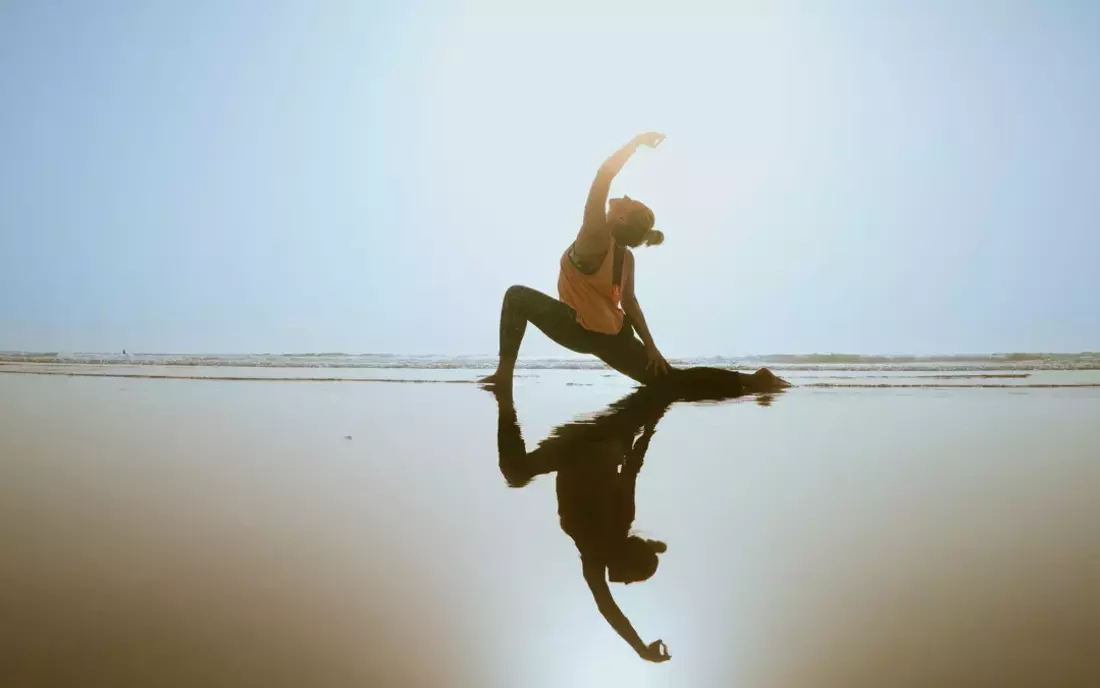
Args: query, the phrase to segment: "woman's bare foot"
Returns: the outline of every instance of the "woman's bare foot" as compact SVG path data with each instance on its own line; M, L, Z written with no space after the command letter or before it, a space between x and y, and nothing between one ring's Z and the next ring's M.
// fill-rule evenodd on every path
M515 364L515 359L501 359L497 369L494 373L478 380L477 383L487 388L511 388Z
M791 383L775 375L768 368L761 368L749 376L751 390L758 393L779 391L786 388L791 387Z
M504 377L499 371L488 376L478 379L477 383L486 387L493 387L504 384L505 379ZM507 376L507 383L511 384L511 376Z
M513 375L502 371L498 371L493 374L480 379L476 382L486 389L497 392L503 392L510 393L513 386Z

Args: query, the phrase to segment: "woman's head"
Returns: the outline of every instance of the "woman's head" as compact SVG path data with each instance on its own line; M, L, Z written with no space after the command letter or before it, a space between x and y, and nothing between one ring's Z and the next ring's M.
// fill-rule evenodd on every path
M653 229L655 220L653 211L642 203L625 196L610 200L607 218L610 225L612 234L617 244L633 248L643 245L658 245L663 242L664 235L660 231Z
M630 535L622 548L608 563L608 576L610 581L628 584L647 580L656 572L659 563L658 554L667 551L667 546L663 542L645 539L635 535Z

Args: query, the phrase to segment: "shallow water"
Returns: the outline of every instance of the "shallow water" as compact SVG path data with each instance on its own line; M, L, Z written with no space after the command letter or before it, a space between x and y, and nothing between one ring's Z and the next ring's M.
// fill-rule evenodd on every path
M366 364L356 367L298 365L289 367L256 364L244 366L232 365L237 359L227 359L216 365L167 364L150 361L135 365L119 359L104 363L86 362L0 362L0 374L27 374L90 377L98 376L132 379L185 379L231 381L358 382L473 383L486 374L489 362L480 367L462 367L449 358L446 364L410 364L392 368ZM895 387L918 388L958 387L989 388L1016 387L1024 388L1100 387L1100 368L994 367L968 364L961 366L938 363L928 363L843 365L827 364L773 366L777 372L797 386L815 388L848 387ZM527 382L555 386L600 386L628 392L635 384L591 357L563 363L560 359L528 362L534 367L520 367L515 376ZM710 360L679 361L680 366L711 365ZM722 366L748 372L757 368L743 363Z
M765 686L1100 686L1100 426L1100 388L798 388L771 398L673 404L657 422L637 480L635 530L669 544L652 579L609 589L643 640L664 639L673 657L663 665L643 662L603 619L585 582L576 545L560 526L554 474L537 476L523 489L509 488L498 466L498 406L493 396L473 385L299 384L0 374L0 685L130 685ZM602 371L551 371L518 378L514 403L528 452L552 432L568 437L631 390L631 383ZM592 447L583 439L570 450L582 458ZM1034 378L968 379L1005 383Z

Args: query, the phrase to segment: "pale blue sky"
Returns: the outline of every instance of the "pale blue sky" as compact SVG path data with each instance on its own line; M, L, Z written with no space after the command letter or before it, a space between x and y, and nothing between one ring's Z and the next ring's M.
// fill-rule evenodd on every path
M639 152L612 189L649 202L668 237L665 246L638 251L638 291L658 344L668 356L778 352L914 353L1100 349L1100 5L1087 2L873 2L608 4L569 1L535 13L516 2L0 2L0 349L137 351L494 353L501 294L513 282L555 293L557 260L577 229L588 184L602 159L638 131L657 129L669 135L660 150ZM531 329L525 355L552 355L561 351Z

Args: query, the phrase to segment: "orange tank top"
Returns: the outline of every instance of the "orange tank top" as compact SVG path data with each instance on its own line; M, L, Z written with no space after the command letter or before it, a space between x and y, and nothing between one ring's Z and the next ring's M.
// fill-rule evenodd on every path
M613 285L613 268L615 248L614 239L609 239L609 248L599 268L593 274L585 274L578 269L570 257L571 245L561 257L558 284L559 299L575 309L577 322L587 330L605 334L618 334L622 329L624 314L620 304L621 300L621 291L619 285Z

